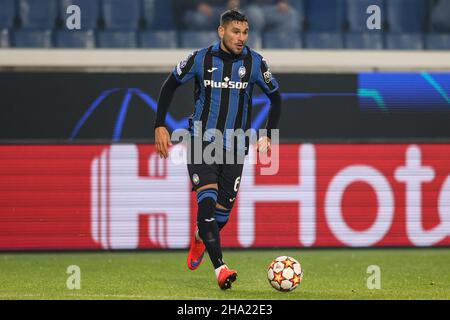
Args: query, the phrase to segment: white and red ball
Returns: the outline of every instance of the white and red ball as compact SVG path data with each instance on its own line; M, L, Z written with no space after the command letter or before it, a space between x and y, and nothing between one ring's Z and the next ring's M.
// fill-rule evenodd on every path
M273 260L268 269L267 275L269 282L274 289L285 292L293 290L299 286L302 280L303 274L303 270L299 262L295 259L291 257L287 256L281 256Z

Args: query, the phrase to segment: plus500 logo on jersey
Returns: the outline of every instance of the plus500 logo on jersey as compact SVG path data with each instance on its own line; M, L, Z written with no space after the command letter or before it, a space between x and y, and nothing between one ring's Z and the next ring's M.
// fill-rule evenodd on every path
M224 82L218 82L211 80L204 80L204 86L206 87L219 88L240 89L244 89L248 87L248 82L241 82L229 81L230 79L225 77Z

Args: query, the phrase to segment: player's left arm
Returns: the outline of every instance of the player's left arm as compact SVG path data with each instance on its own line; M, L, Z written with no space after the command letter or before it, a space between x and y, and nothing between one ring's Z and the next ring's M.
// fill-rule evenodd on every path
M259 139L258 144L258 150L261 152L268 152L271 148L271 138L272 130L278 129L278 125L281 114L281 95L278 89L277 91L267 95L271 101L271 105L266 125L267 136L263 136Z
M258 141L258 150L261 152L268 152L271 148L271 138L272 130L278 129L278 126L281 114L281 109L282 101L278 82L272 74L268 65L265 59L261 59L260 70L258 70L258 76L256 82L258 85L268 97L270 100L271 105L266 125L267 132L267 136L261 137Z

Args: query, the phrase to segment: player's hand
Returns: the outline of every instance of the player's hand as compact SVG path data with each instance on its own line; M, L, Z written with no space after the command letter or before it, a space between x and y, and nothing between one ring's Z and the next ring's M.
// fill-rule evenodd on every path
M258 151L261 153L265 153L271 150L271 139L266 136L262 136L258 141Z
M167 158L168 156L168 150L169 146L172 146L172 143L170 139L170 135L166 128L167 127L161 126L163 127L159 127L155 128L155 144L157 152L160 156L162 158Z

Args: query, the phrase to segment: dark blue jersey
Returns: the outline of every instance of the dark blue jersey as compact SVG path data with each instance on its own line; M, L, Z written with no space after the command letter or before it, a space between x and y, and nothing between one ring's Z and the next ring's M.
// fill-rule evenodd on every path
M242 54L238 56L224 55L220 48L220 41L214 45L194 52L176 66L172 74L182 84L194 78L196 86L195 103L195 109L190 119L190 129L193 133L192 124L196 121L201 121L203 133L214 129L218 130L226 137L226 129L241 129L245 131L251 127L252 95L255 83L268 95L278 90L278 83L271 73L267 63L261 55L247 47L244 48ZM213 135L205 134L205 138L213 140Z

